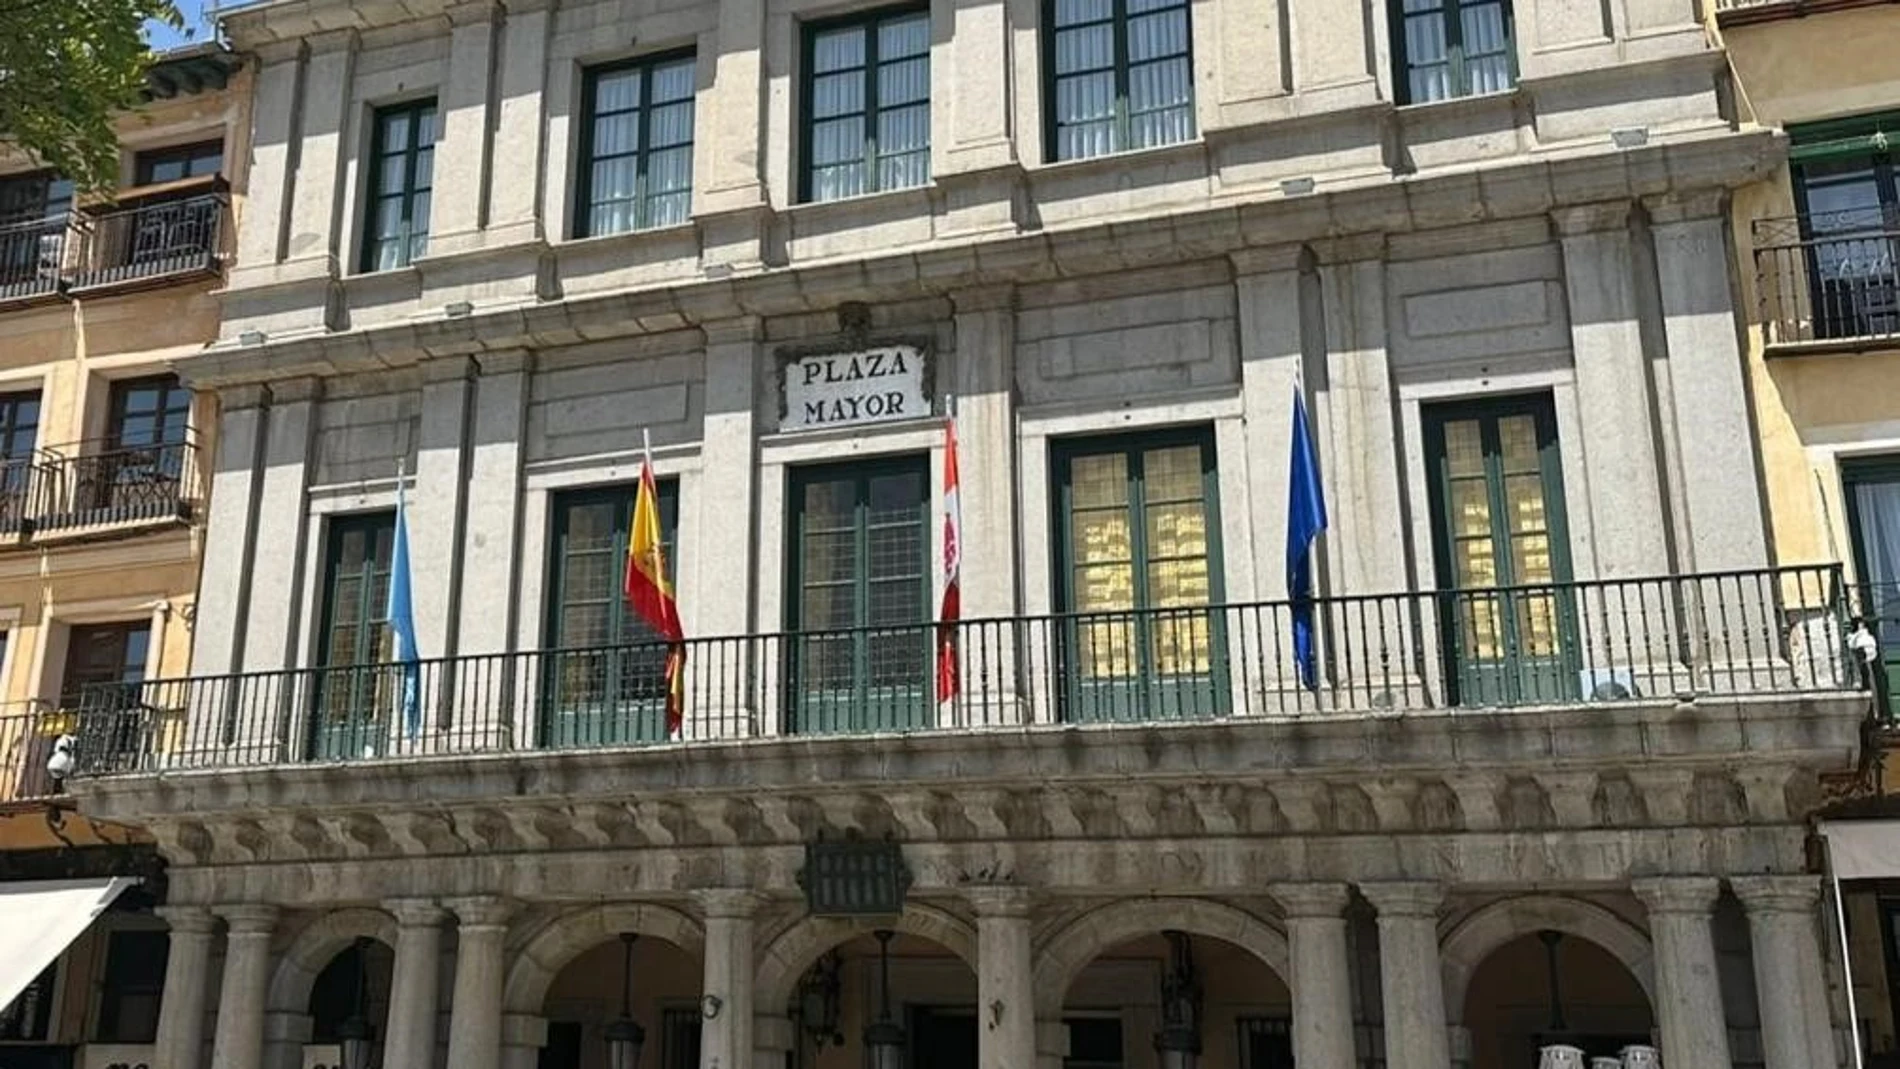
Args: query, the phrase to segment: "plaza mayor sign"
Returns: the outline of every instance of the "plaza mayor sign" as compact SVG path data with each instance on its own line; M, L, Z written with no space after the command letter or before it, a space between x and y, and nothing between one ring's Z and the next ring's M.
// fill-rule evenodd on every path
M926 354L914 345L891 345L852 352L805 355L787 361L783 375L783 408L779 430L800 430L923 417L932 414L926 383Z

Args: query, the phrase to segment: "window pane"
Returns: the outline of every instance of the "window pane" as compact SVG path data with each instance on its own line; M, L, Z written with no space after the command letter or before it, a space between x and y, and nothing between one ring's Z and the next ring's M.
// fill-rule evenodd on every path
M1127 30L1129 63L1137 63L1163 57L1184 54L1188 48L1188 23L1186 11L1181 8L1129 19Z
M622 113L596 118L594 125L593 155L597 158L631 154L638 149L639 117L637 113Z
M929 93L929 61L927 56L880 64L879 75L879 107L901 106L927 100Z
M659 65L653 68L652 79L652 103L661 104L692 100L695 90L695 61L689 58Z
M670 148L690 144L693 138L694 106L691 100L656 107L649 113L648 148Z
M641 71L637 68L601 74L596 81L594 105L596 115L633 110L640 105Z
M856 26L823 31L813 35L813 69L816 74L822 74L863 67L866 61L864 50L864 29Z
M861 161L865 151L864 120L860 115L816 123L813 127L813 162L821 167L848 161Z
M880 61L927 55L929 48L929 15L920 14L884 21L879 28L879 55Z
M1060 31L1055 36L1055 71L1058 76L1112 68L1114 62L1114 34L1110 25L1095 25L1078 29Z
M1113 16L1112 0L1055 0L1055 26L1062 27L1092 21L1107 20Z

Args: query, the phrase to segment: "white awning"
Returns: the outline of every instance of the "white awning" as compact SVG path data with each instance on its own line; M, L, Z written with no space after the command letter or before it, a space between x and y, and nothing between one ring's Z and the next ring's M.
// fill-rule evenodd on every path
M0 882L0 1008L9 1005L50 964L134 881L130 878L118 877L92 880Z
M1827 839L1829 859L1835 878L1842 880L1900 877L1900 820L1893 819L1837 822L1825 821L1818 822L1818 830Z

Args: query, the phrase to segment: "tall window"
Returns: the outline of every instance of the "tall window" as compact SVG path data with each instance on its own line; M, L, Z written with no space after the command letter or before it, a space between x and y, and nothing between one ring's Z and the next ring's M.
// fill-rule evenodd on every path
M923 185L930 179L929 51L930 25L928 11L904 10L808 27L806 37L804 200L822 201Z
M555 498L553 510L553 551L550 561L547 647L548 695L542 730L546 746L604 745L665 740L665 647L650 626L628 605L623 588L636 486L630 484L565 492ZM675 555L678 515L677 480L658 481L662 541L669 573L677 574Z
M391 652L386 614L394 541L394 512L386 511L339 517L330 522L327 538L318 664L323 670L316 678L316 713L312 718L311 756L316 759L339 759L377 754L386 741L385 719L394 702L399 673L383 663Z
M1515 61L1509 0L1394 0L1390 16L1396 64L1396 79L1401 103L1420 103L1504 91L1515 83Z
M72 207L75 184L47 172L0 180L0 288L25 284L34 287L32 292L49 285L60 267L65 230L65 217Z
M1221 620L1204 608L1219 601L1217 480L1212 435L1206 428L1185 431L1060 442L1053 451L1063 566L1058 576L1060 604L1072 617L1066 716L1073 720L1142 719L1216 714L1224 709L1224 685L1217 682L1223 666Z
M1802 239L1810 250L1808 268L1815 338L1843 338L1900 333L1900 180L1900 114L1891 113L1789 127L1790 159Z
M96 1038L101 1042L135 1044L152 1043L155 1039L169 946L168 933L158 930L117 930L109 935Z
M111 684L121 684L129 688L144 680L150 641L150 621L73 626L70 630L61 691L61 705L76 708L83 699L96 704L106 701L98 692L88 689Z
M39 391L24 391L0 396L0 530L13 529L26 516L33 503L31 499L34 451L37 444L37 426L41 397Z
M388 270L404 266L426 253L428 233L437 114L433 99L376 110L374 117L374 131L370 164L368 221L361 268L366 271Z
M695 60L689 55L646 60L589 70L584 81L589 118L583 130L577 235L585 237L680 224L690 216L693 154Z
M1046 0L1045 67L1050 73L1048 140L1054 160L1073 160L1182 142L1194 137L1191 48L1188 0Z
M187 440L191 400L191 393L173 374L113 382L110 395L109 448L116 450L139 449L179 445Z
M1880 640L1881 662L1869 685L1886 687L1879 695L1889 709L1899 707L1900 693L1900 456L1857 458L1843 465L1847 517L1850 527L1859 605Z
M135 159L135 184L146 185L175 181L187 178L215 175L222 169L223 142L214 140L199 143L138 153Z
M930 710L924 683L930 677L926 623L931 619L928 520L930 481L924 456L794 469L790 489L791 571L788 625L794 632L793 730L801 732L852 732L927 726Z

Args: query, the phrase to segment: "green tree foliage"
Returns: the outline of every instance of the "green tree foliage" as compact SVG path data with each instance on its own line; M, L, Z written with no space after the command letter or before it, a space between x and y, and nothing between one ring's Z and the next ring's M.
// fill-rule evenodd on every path
M182 28L182 19L170 0L0 0L0 141L27 150L83 189L109 188L118 178L118 146L113 124L115 113L139 104L151 55L141 31L149 19Z

